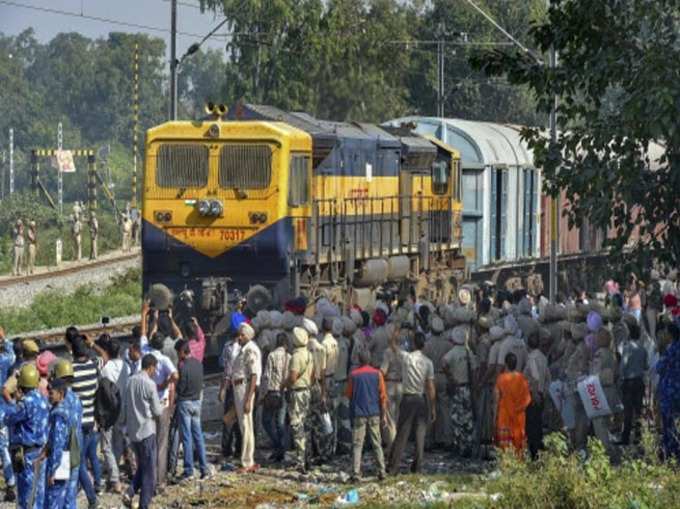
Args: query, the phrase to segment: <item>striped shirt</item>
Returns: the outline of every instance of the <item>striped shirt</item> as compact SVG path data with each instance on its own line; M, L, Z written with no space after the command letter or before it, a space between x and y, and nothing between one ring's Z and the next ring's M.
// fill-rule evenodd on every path
M72 389L81 401L83 408L83 412L82 425L85 430L91 429L94 425L94 406L95 396L98 386L98 367L96 362L89 360L83 361L74 361L73 366L74 376L72 385Z

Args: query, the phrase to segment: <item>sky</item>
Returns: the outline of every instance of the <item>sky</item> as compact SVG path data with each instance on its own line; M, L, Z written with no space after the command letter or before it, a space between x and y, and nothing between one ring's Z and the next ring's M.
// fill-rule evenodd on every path
M46 42L61 32L78 32L91 38L106 37L109 32L147 33L154 36L164 38L168 52L170 44L170 2L166 0L0 0L0 32L6 35L16 35L32 26L39 41ZM211 13L201 13L198 0L178 0L178 29L177 52L180 57L193 42L197 42L222 20ZM203 48L225 49L225 38L210 38L204 43ZM40 9L66 11L74 15L66 15L37 10ZM142 25L149 28L126 26L115 22ZM88 19L80 15L108 19L109 21ZM216 34L224 34L227 30L223 28Z

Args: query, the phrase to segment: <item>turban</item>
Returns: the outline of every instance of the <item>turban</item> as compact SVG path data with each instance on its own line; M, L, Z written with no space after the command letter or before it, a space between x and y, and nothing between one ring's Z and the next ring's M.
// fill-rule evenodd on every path
M249 340L251 340L254 338L255 334L253 327L247 323L246 324L245 322L240 324L239 328L239 332Z

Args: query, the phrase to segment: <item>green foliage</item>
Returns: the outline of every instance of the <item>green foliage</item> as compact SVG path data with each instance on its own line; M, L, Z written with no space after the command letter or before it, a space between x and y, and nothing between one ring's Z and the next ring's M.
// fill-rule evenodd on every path
M680 69L680 13L676 2L639 0L575 0L552 2L548 18L534 26L530 33L533 46L545 54L552 45L559 55L559 67L554 70L537 62L536 57L514 51L492 51L474 60L474 66L492 76L506 76L510 82L528 87L536 96L539 110L545 113L551 108L554 93L558 96L557 126L560 131L556 144L551 145L544 130L530 129L523 133L533 150L538 165L543 167L547 190L553 194L563 189L569 201L566 213L572 225L581 226L586 220L596 227L610 233L605 243L618 257L618 266L640 273L650 269L654 258L675 267L680 261L680 203L677 198L680 187L680 132L677 113L680 96L677 80ZM662 148L656 152L650 150L650 142L658 142Z
M672 467L658 462L655 457L648 455L638 459L625 459L618 468L611 465L603 445L597 440L591 440L588 445L588 459L583 461L576 455L569 453L566 440L562 434L553 434L546 438L546 450L535 464L518 458L514 453L502 454L500 462L501 476L487 487L487 492L497 492L501 495L495 500L488 500L484 507L492 509L596 509L604 508L615 509L647 509L677 507L680 503L680 476Z
M139 44L140 110L139 149L141 174L144 131L165 119L167 100L163 85L167 78L165 68L165 46L163 40L140 34L111 33L106 39L91 40L77 33L60 33L47 44L39 44L31 28L14 37L0 35L0 82L4 91L0 96L0 142L6 147L9 127L14 128L15 146L15 189L22 190L29 188L30 172L29 151L34 148L55 148L57 143L57 124L62 121L64 148L98 148L109 143L117 147L117 167L125 170L125 186L120 180L121 198L130 199L129 183L132 164L133 112L133 56L135 43ZM64 174L64 194L67 201L86 200L86 161L78 157L76 175ZM56 199L57 175L46 159L40 159L41 178Z
M0 308L0 324L11 334L47 329L71 325L84 325L98 322L102 316L128 316L138 312L141 293L141 272L135 269L113 279L112 284L101 291L90 285L78 287L73 293L66 295L60 290L48 291L38 295L29 308Z
M238 34L227 45L228 62L224 69L225 77L213 86L213 96L226 97L228 102L239 100L273 105L289 110L304 110L323 118L378 122L409 113L434 114L436 109L436 47L431 42L440 23L444 22L449 32L467 32L473 43L499 41L503 38L471 8L451 0L401 2L396 0L279 0L272 2L243 2L239 0L202 0L203 7L224 15L229 19L230 30ZM511 87L506 83L486 79L482 73L471 70L467 58L475 47L446 45L447 116L536 124L544 117L535 113L533 101L526 88ZM544 0L511 3L501 0L488 0L481 5L520 38L526 38L529 22L543 13ZM214 83L216 73L224 68L206 53L191 64L191 57L184 64L195 76L204 76L203 83ZM193 89L198 90L201 84L192 78ZM445 37L450 43L458 40L451 34Z
M38 237L38 243L36 257L36 264L40 266L54 266L56 262L56 240L61 238L63 242L62 254L63 260L72 260L74 256L74 246L71 240L70 230L71 224L64 218L60 218L57 212L31 193L14 193L3 201L0 210L0 274L9 272L12 264L12 243L11 239L12 229L17 219L22 219L25 225L32 220L36 222ZM103 205L98 211L99 231L98 248L99 254L121 248L121 231L111 208ZM88 256L90 252L90 239L88 225L83 223L82 250L84 256ZM64 211L67 216L72 209L72 203L64 203Z

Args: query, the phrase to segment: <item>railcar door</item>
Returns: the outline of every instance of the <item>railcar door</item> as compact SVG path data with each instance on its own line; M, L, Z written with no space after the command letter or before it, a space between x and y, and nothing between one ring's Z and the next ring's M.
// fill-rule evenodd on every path
M400 226L400 236L402 245L409 245L414 242L412 226L413 212L413 180L414 176L410 171L401 170L399 180L399 204Z

